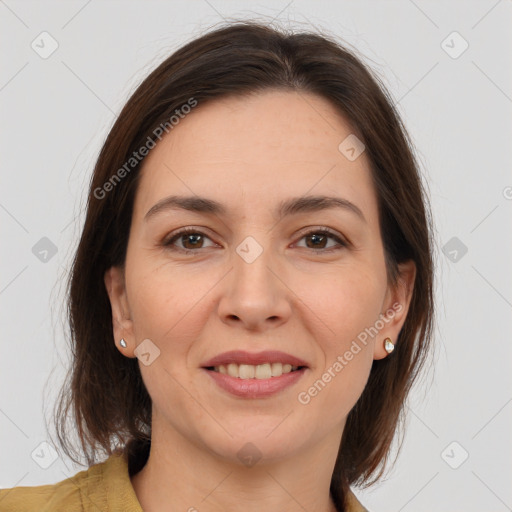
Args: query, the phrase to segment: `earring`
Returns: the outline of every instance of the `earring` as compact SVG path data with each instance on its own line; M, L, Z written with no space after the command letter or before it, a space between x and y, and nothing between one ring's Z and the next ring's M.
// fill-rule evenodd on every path
M384 347L387 353L390 354L394 349L394 345L389 337L387 337L384 341Z
M122 338L119 342L120 345L124 348L128 347L127 346L127 344L125 340L123 339Z

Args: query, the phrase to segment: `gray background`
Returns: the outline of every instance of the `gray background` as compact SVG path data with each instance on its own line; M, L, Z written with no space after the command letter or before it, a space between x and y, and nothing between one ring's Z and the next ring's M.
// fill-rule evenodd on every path
M83 220L87 184L102 141L127 98L141 79L173 50L225 18L278 19L281 25L306 29L323 28L357 49L390 89L416 145L430 194L436 223L437 305L435 372L427 373L410 398L407 434L397 464L382 483L370 489L355 492L371 511L512 511L511 425L512 421L511 329L512 323L511 227L512 187L510 144L512 128L511 1L431 2L417 0L343 2L194 0L187 2L129 2L99 1L39 2L0 0L0 40L1 44L0 105L2 117L0 215L2 233L0 291L2 356L0 360L0 487L54 483L85 468L58 457L54 462L45 425L69 359L63 334L63 286ZM40 54L51 49L52 37L59 47L45 59Z

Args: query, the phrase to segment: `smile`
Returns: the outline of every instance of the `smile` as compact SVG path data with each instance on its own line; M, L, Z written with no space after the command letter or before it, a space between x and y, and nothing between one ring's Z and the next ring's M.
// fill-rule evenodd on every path
M210 370L236 378L245 379L265 379L274 378L297 370L303 367L293 366L289 364L278 363L266 363L257 365L241 364L232 363L227 365L223 365L207 368Z
M305 367L293 367L279 363L272 363L255 366L247 365L240 365L240 370L237 364L228 364L227 368L223 365L219 366L217 370L213 367L207 368L203 368L217 386L222 390L237 397L254 399L270 397L288 388L299 381L308 369ZM275 367L276 372L275 376L261 376L263 371L267 375L274 365L280 365L282 368ZM236 374L241 372L245 377L235 375L233 376L228 373L230 371ZM259 370L258 377L256 377L257 368L261 366L265 369ZM254 377L248 376L246 372L250 372L254 373ZM221 367L225 367L226 373L222 373ZM243 368L248 366L248 370Z

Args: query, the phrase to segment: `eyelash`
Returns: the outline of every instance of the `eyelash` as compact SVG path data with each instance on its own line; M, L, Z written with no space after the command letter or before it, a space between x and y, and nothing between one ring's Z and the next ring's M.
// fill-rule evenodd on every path
M326 228L317 228L319 229L314 229L303 234L299 240L314 234L318 234L325 235L335 240L340 245L337 247L332 247L328 249L321 249L305 248L317 254L324 253L330 253L347 247L348 243L340 237L337 234ZM206 234L195 228L184 228L176 233L166 240L161 244L166 248L188 254L196 253L205 248L191 249L185 249L178 247L173 247L173 243L185 235L190 234L196 234L210 238Z

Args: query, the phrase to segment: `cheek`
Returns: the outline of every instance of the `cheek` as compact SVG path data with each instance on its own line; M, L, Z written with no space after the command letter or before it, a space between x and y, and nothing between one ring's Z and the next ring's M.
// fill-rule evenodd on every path
M324 280L317 281L309 289L309 297L328 329L324 329L325 337L317 340L325 356L324 366L317 369L311 383L312 387L306 390L305 402L309 398L316 400L316 407L333 411L340 422L354 406L364 389L367 382L373 361L373 346L376 338L370 336L364 331L374 325L379 316L381 303L385 293L384 281L381 276L362 268L357 269L353 267L344 269Z
M197 321L197 316L204 310L208 293L216 282L214 276L201 273L196 274L189 269L185 272L179 268L171 269L169 265L142 265L132 267L131 273L127 278L128 292L134 328L137 339L150 338L158 344L162 344L173 339L178 341L182 344L186 344L187 340L193 340L200 330L202 324Z
M324 348L329 348L341 350L367 328L373 325L378 318L383 298L385 294L385 284L381 276L367 266L347 266L308 280L307 287L302 286L302 295L299 295L310 308L323 322L328 342Z

